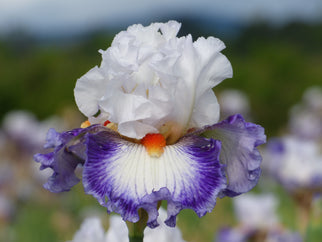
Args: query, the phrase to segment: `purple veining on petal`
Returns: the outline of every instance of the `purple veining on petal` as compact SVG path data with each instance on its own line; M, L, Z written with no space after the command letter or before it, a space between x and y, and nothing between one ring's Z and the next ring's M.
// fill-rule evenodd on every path
M264 133L264 129L260 126L255 124L246 122L241 115L237 114L229 117L223 121L214 125L205 127L204 129L195 131L194 133L204 133L206 137L211 137L220 140L222 143L222 149L220 155L220 162L226 165L226 173L228 180L228 187L222 192L221 197L228 196L235 196L250 190L256 185L259 179L261 172L260 166L262 158L256 147L266 142L266 137Z
M138 209L142 208L146 210L149 216L148 222L148 226L152 228L157 226L157 203L161 200L167 200L168 204L168 217L165 223L169 226L173 227L176 223L176 216L183 209L193 209L199 217L211 212L215 205L217 196L221 190L225 189L226 185L226 178L224 175L222 166L219 162L220 141L193 136L185 137L176 144L166 148L161 160L151 160L145 151L138 154L139 159L126 160L130 153L141 152L143 146L122 140L119 136L110 132L101 132L94 134L87 134L87 159L84 165L83 176L83 181L85 192L92 195L98 200L101 205L107 207L108 212L115 212L120 214L125 221L136 222L139 220ZM167 185L161 186L155 185L151 188L151 183L147 184L144 176L145 166L151 167L164 166L160 162L166 162L170 167L166 167L167 171L171 170L169 174L159 170L161 178L154 174L149 174L151 177L151 181L158 181L156 184L165 182ZM128 172L122 167L130 167L130 173L126 173L125 180L120 178L124 172ZM178 170L178 162L185 162L183 166L184 170ZM166 175L176 175L176 177L166 178ZM175 184L171 184L170 180L173 179Z
M54 171L52 175L44 185L44 188L52 192L57 192L68 191L75 185L79 182L79 178L73 173L78 164L84 163L85 155L84 134L88 132L94 132L101 129L99 126L91 126L83 130L80 128L65 132L59 133L52 129L49 130L47 136L47 141L44 147L47 148L53 148L52 152L44 154L38 154L34 155L35 161L41 163L41 170L48 168L50 168Z

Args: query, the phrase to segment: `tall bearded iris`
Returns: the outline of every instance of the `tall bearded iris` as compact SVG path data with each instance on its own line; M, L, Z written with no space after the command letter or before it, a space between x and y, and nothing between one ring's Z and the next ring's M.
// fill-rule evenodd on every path
M53 192L69 191L79 181L74 172L77 165L83 165L82 181L86 193L94 196L107 211L119 213L125 221L138 222L143 211L147 216L147 225L152 228L158 225L157 220L159 203L163 200L167 200L167 218L164 222L169 226L175 226L177 213L186 208L193 209L200 217L213 210L217 196L234 196L248 191L254 187L259 179L261 157L256 147L266 141L263 128L257 125L245 122L241 115L235 115L219 123L219 106L212 88L226 78L232 77L232 68L230 62L221 52L225 47L223 42L213 37L197 39L194 43L191 36L176 37L181 25L173 20L166 23L154 23L146 27L134 25L116 35L111 46L105 51L101 51L102 61L100 67L95 67L78 80L74 91L76 102L80 111L89 118L80 128L61 133L52 130L48 132L46 148L53 148L51 153L35 155L35 160L42 164L42 169L51 168L54 172L45 185L47 189Z

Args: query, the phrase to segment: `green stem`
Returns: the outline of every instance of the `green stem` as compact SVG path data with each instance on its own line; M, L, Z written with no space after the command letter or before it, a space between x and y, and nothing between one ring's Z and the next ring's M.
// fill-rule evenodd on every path
M144 230L145 230L148 218L148 215L146 211L142 209L139 209L138 213L140 218L138 222L134 223L128 222L128 221L126 222L129 232L129 241L132 242L143 242L144 234Z
M143 242L143 236L141 237L129 237L129 242Z

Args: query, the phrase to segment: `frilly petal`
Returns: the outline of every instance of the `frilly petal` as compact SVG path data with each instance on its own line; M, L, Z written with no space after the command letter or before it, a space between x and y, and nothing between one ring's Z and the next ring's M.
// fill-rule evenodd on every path
M102 96L103 97L106 90L108 84L108 80L107 76L102 72L104 71L96 66L89 71L83 76L77 80L76 85L74 91L75 100L77 105L79 109L85 116L90 117L94 115L99 111L99 107L98 103Z
M200 38L195 42L193 42L191 35L189 35L177 41L177 48L181 54L174 65L175 74L180 78L175 90L179 90L181 91L176 93L174 104L175 102L173 113L177 123L183 124L189 128L201 128L206 125L210 125L218 122L219 118L219 107L215 95L211 95L212 89L214 87L226 78L232 78L232 67L228 59L220 52L225 46L220 40L212 37L206 38ZM207 108L209 104L201 106L205 101L210 104L213 108ZM200 113L207 120L199 118Z
M83 130L80 128L65 132L59 133L54 130L55 129L50 129L47 134L47 142L44 147L47 148L53 148L53 151L45 154L38 154L34 155L34 160L41 164L40 170L50 168L54 171L52 175L44 185L44 189L45 188L50 191L55 193L69 190L81 180L75 175L74 171L78 164L83 164L85 160L85 153L84 134L88 132L94 132L99 130L104 127L98 126L91 126Z
M216 38L212 37L208 37L207 39L200 37L194 44L195 49L197 53L198 59L198 64L201 67L200 72L198 79L199 83L201 84L199 88L199 95L201 94L210 87L214 87L222 81L227 78L231 78L233 76L233 72L231 64L225 55L219 52L225 48L225 44L220 40Z
M212 89L209 89L198 99L193 110L192 116L190 122L190 127L202 127L210 124L211 123L216 123L219 119L220 113L220 109L219 104L215 95Z
M138 95L130 94L126 94L122 92L115 90L109 90L109 96L104 98L100 103L103 110L111 114L111 118L110 121L118 123L119 131L122 135L133 138L140 139L144 137L148 133L155 133L159 131L152 125L147 124L142 122L143 119L155 118L158 114L161 119L165 115L164 110L154 103L143 97Z
M120 214L124 220L135 222L139 221L138 208L144 208L149 215L148 226L152 228L158 226L157 219L158 215L157 206L159 200L168 200L168 217L165 222L168 226L175 226L177 213L186 208L193 209L200 217L214 208L218 193L226 187L226 179L224 175L222 165L218 162L220 147L220 142L215 140L192 136L182 138L176 145L166 146L163 154L158 158L150 157L142 145L126 141L120 138L117 133L105 132L87 135L87 159L84 165L83 176L83 183L86 193L93 195L101 205L107 207L108 212L115 212Z
M228 187L222 192L221 196L235 196L247 192L253 188L257 183L261 173L261 169L260 166L262 159L261 155L256 147L266 142L266 136L264 133L264 128L255 124L246 122L240 114L229 116L226 120L214 125L205 127L202 131L207 131L205 134L206 137L212 137L221 141L222 143L222 148L220 154L220 162L226 165L226 175L228 179Z
M163 35L167 40L171 39L176 37L178 33L180 28L181 28L181 23L176 22L178 21L171 20L166 23L162 24L161 24L160 28Z
M102 55L102 62L100 67L95 67L77 81L75 92L76 102L82 112L89 118L99 112L109 115L108 120L118 124L118 131L121 135L136 139L140 139L149 133L160 131L160 127L169 122L174 123L182 129L201 128L206 125L217 123L219 119L219 106L216 98L211 89L226 78L232 77L232 68L230 62L220 51L225 48L224 43L215 37L201 38L194 42L191 35L176 37L181 25L175 21L170 21L166 23L154 23L145 27L140 24L133 25L116 35L110 47L104 51L100 51Z

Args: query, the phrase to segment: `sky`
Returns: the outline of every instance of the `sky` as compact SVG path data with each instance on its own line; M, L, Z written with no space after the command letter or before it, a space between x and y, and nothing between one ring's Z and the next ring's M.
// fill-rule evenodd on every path
M82 31L103 26L107 26L128 25L141 22L145 23L158 21L159 17L171 15L173 19L184 14L191 14L195 16L212 16L218 18L225 18L242 23L249 23L259 20L257 19L266 20L273 24L283 24L296 19L306 21L322 21L322 0L118 0L114 1L106 0L0 0L0 34L9 32L13 29L24 29L33 33L41 33L45 34L50 32L61 33L72 31Z

